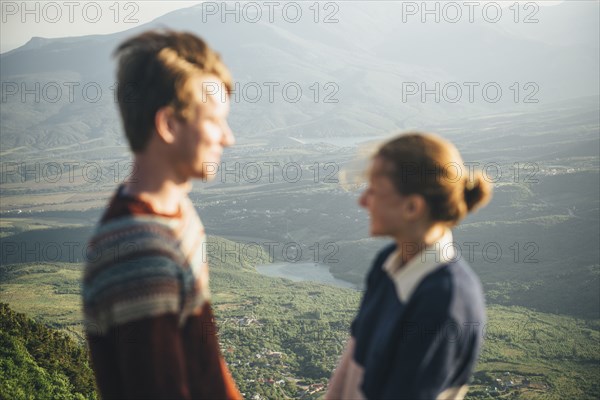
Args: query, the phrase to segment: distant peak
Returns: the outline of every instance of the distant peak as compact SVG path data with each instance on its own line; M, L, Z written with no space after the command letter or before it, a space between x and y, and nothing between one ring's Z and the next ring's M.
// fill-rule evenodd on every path
M33 36L24 46L25 48L32 49L39 48L44 45L48 43L50 39L42 37L37 36Z
M28 42L28 44L31 43L47 42L50 39L46 38L37 36L33 36Z

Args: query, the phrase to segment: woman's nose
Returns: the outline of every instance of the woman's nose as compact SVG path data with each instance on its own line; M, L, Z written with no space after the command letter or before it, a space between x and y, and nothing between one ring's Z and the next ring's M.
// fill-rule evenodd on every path
M366 190L360 195L358 203L361 207L366 208L367 206L367 192Z

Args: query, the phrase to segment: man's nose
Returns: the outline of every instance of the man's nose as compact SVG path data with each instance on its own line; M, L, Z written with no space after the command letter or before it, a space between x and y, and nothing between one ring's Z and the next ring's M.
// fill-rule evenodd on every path
M231 146L235 144L235 138L233 133L231 129L228 124L225 124L222 135L222 143L223 147L227 147Z

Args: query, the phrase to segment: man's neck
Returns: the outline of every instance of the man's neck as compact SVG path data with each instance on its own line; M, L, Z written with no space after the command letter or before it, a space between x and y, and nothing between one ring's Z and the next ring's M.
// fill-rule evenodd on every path
M178 212L182 199L187 196L191 188L191 182L188 180L177 179L172 171L166 166L160 165L160 161L156 160L152 160L148 157L136 156L134 160L134 171L128 181L124 182L124 188L125 194L137 197L151 206L155 212L163 214L173 214Z

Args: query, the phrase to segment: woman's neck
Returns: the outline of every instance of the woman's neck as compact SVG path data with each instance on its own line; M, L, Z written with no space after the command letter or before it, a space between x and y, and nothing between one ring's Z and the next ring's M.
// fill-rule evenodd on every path
M416 227L410 231L410 234L404 234L395 236L395 240L401 256L402 266L407 263L427 247L439 241L445 234L447 227L441 223L435 223L425 226Z

